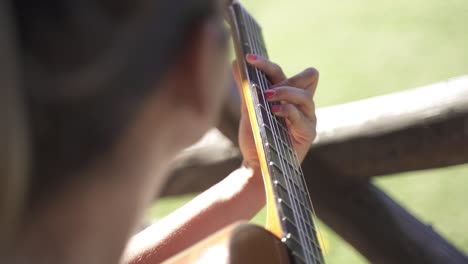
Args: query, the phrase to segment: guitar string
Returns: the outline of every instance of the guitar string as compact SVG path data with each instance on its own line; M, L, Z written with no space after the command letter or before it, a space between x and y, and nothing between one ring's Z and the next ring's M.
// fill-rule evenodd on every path
M307 235L311 238L312 247L315 251L315 255L317 259L321 258L323 263L323 258L319 242L318 240L317 231L319 231L314 222L314 220L318 220L315 218L315 213L310 198L308 194L307 185L305 184L304 175L302 171L302 167L298 165L297 157L297 153L295 152L288 152L288 156L289 154L292 161L293 160L296 168L299 172L297 175L299 183L305 188L305 192L301 194L303 198L306 209L306 222L310 223L310 228L308 227L305 229L311 232Z
M306 221L309 221L313 230L310 230L313 234L313 236L310 236L314 242L313 248L314 248L317 254L316 255L321 259L318 261L324 262L322 251L320 247L319 240L324 245L320 231L315 225L313 220L317 220L317 218L313 205L310 198L307 186L302 168L299 163L298 158L296 151L292 148L293 152L287 151L290 161L292 160L294 164L293 165L294 169L296 169L300 172L296 175L301 188L306 191L300 196L303 198L306 208L310 208L310 213L306 211L307 218ZM286 132L285 130L281 129L282 137L285 138L290 146L293 146L291 138ZM266 55L266 49L262 45L262 50ZM259 31L260 26L257 26L257 34L261 34ZM317 231L318 233L319 236L317 236ZM309 230L307 227L306 230Z
M312 253L313 249L312 245L308 243L309 234L306 235L308 228L305 228L304 222L303 224L301 220L306 220L301 209L303 209L300 204L301 200L301 196L299 196L295 188L291 187L289 193L294 196L293 201L295 197L299 203L295 206L298 210L297 212L300 217L295 216L298 225L297 227L300 232L300 238L303 249L302 251L306 251L308 259L311 255L315 259L314 253ZM297 185L299 184L293 180L297 180L288 176L290 175L295 176L291 171L290 165L286 165L287 159L283 158L287 155L282 154L285 152L283 142L276 145L280 147L278 155L282 164L282 169L286 172L286 176L290 179L292 183L291 186ZM270 124L273 124L272 128L275 130L285 132L283 128L280 126L280 122L275 122L277 120L267 112L267 116L270 120ZM260 71L261 78L260 76L259 80L265 88L264 90L270 86L270 84L267 80L266 76ZM254 33L254 37L257 51L256 52L261 55L267 55L265 50L263 50L257 46L259 46L259 42ZM252 17L251 19L251 28L256 28L255 33L260 36L259 26L255 24ZM265 99L263 93L262 95L264 102L268 103ZM279 136L278 139L282 139Z
M294 198L292 199L297 200L298 216L299 214L297 221L297 230L301 231L301 237L302 235L301 243L304 250L309 256L309 253L314 260L316 259L316 251L312 244L310 240L310 234L308 233L309 229L302 221L308 221L307 217L304 214L304 209L301 203L303 204L302 199L301 192L302 192L300 184L297 180L297 176L294 170L294 163L291 162L291 157L284 153L288 153L291 151L288 151L289 147L284 146L284 141L280 139L278 156L283 162L283 170L286 175L291 175L290 179L292 183L291 184L290 192ZM270 113L266 113L270 119L270 123L274 124L273 128L276 128L274 132L277 134L282 134L285 132L284 125L279 122L274 116L270 116ZM268 83L264 86L269 88L272 84L262 78L261 78L263 82ZM281 139L285 139L284 135L278 137ZM259 52L260 55L267 54L265 53Z
M296 174L297 180L300 186L301 198L304 202L305 207L310 209L308 212L306 209L306 216L308 216L305 221L309 223L312 228L312 231L310 228L306 228L306 230L310 230L311 233L309 237L312 239L312 247L314 248L317 258L321 258L318 261L324 262L322 251L320 247L319 240L323 238L320 236L320 230L315 226L314 222L317 218L309 194L305 180L304 175L302 168L299 163L298 156L294 148L290 148L293 150L286 152L289 158L288 160L293 162L293 169L295 169L300 173ZM282 134L282 138L286 139L289 146L293 146L291 138L285 129L281 129L280 132ZM260 34L259 29L261 27L257 27L257 34ZM264 54L267 50L262 46ZM319 234L317 237L317 231ZM323 246L323 241L321 241ZM304 191L304 193L301 192Z
M295 151L291 152L287 151L287 155L289 156L289 160L293 161L295 172L297 172L295 175L297 179L298 183L301 187L300 193L300 197L303 202L305 208L304 211L305 216L304 221L311 226L306 226L307 235L310 239L310 245L313 249L317 260L320 261L319 258L321 258L321 252L320 245L318 241L316 231L318 230L314 223L314 213L313 209L312 204L308 195L307 186L303 181L304 179L302 170L301 166L296 163L298 163L297 158L297 154ZM288 143L292 145L291 139L286 135L282 135L287 139ZM284 134L284 131L281 132Z
M290 136L288 132L284 129L280 129L281 137L287 140L287 144L292 148L289 148L290 151L286 151L286 156L288 156L288 161L292 161L292 164L288 163L292 166L293 174L294 175L299 187L299 197L301 201L305 207L305 218L302 220L305 220L306 224L310 224L310 228L306 226L307 237L311 239L311 246L314 250L316 258L321 258L321 251L316 232L317 228L315 227L313 218L315 214L313 210L313 207L307 190L307 186L304 179L304 175L302 171L302 168L299 163L297 154L293 147L292 141ZM266 54L267 52L264 45L260 45L262 52ZM258 26L256 27L257 35L261 36L260 27ZM286 127L287 126L282 118L279 123Z
M302 240L302 244L307 246L304 250L309 254L315 259L319 259L316 256L318 252L311 242L309 238L312 238L309 233L309 228L300 220L308 221L308 218L304 217L303 209L300 204L294 207L299 207L298 213L302 219L296 219L299 224L299 231L301 231L303 237L299 238ZM285 160L286 155L284 154L285 152L289 153L289 151L285 151L283 143L277 143L277 149L280 145L278 156L283 156L279 161L283 163L281 167L283 170L291 175L295 175L297 179L291 178L292 184L304 188L298 180L296 173L291 173L291 165L294 171L294 164L290 164L286 158ZM254 34L252 38L256 41L252 42L255 46L252 48L256 49L256 53L262 55L267 55L267 53L263 46L259 44L258 36L260 36L259 28L258 23L256 26L255 22L251 16L249 16L250 28ZM289 138L289 136L285 135L284 125L280 128L281 122L277 120L273 121L274 117L267 114L267 118L269 119L269 123L275 125L272 125L274 130L280 131L284 138ZM270 85L266 77L263 73L260 73L260 77L258 78L265 88L261 90L267 89ZM296 198L300 203L303 198L302 195L299 195L294 187L289 191L296 194ZM262 92L263 101L264 100L266 108L269 108L268 102L265 99ZM299 188L299 192L304 191ZM288 162L288 165L285 165L285 162ZM304 201L303 204L307 204ZM291 159L291 156L288 157ZM278 121L278 123L274 122ZM288 175L285 176L289 177Z
M297 157L297 153L296 153L294 151L290 152L287 153L289 154L290 156L292 152L293 155L296 155ZM302 175L303 175L302 169L301 167L296 165L298 167L299 167L300 170ZM297 165L298 160L296 159L298 158L294 159L294 163L296 163ZM307 197L309 201L310 205L311 205L310 201L310 197ZM289 137L285 137L289 140L291 139ZM304 180L303 176L301 179L304 181ZM316 212L312 211L314 214L316 214L314 213ZM313 223L312 221L312 225L313 227ZM311 209L313 210L313 207ZM261 78L260 79L261 81Z
M314 223L315 220L316 224L318 219L313 205L311 199L309 195L307 195L306 199L308 200L309 206L311 210L311 214L312 219L311 223L314 228L315 229L311 231L316 233L312 239L315 241L315 248L317 252L317 255L322 263L325 263L325 261L322 249L321 250L320 244L325 246L323 239L323 237L320 230ZM308 194L310 193L306 184L304 175L303 170L301 166L298 166L300 173L301 177L301 181L305 187L306 193ZM298 153L294 152L294 157L295 163L298 163L297 158L297 154Z
M248 40L251 51L255 52L251 34L252 32L250 24L247 23L251 22L246 18L247 14L247 13L243 8L242 10L242 14L245 26L248 29L246 33ZM296 203L293 199L289 198L289 199L294 210L293 209L294 218L298 218L297 217L296 215L298 210L296 207ZM261 82L260 74L258 70L250 65L250 69L256 73L258 81ZM277 142L271 142L279 146L278 138L274 137L273 140ZM281 160L280 159L280 164L278 164L284 171L284 167ZM287 184L286 188L291 189L289 188L288 187L289 183L287 180L286 183ZM300 233L299 236L300 234L299 240L304 240L303 239ZM269 110L269 106L266 103L265 107ZM288 196L291 195L289 191ZM259 83L259 86L263 84ZM272 124L271 120L269 124ZM263 97L263 92L261 96ZM301 243L304 244L304 241ZM305 255L307 254L302 253ZM268 115L267 118L269 118Z
M289 159L293 161L293 167L299 171L298 178L299 184L300 182L301 187L305 192L304 199L306 207L310 207L311 213L307 212L307 216L312 217L312 219L307 218L306 220L311 221L311 225L313 228L312 232L316 231L312 238L315 242L315 245L318 255L323 257L321 253L320 244L318 244L317 233L318 231L320 235L320 230L314 226L314 220L317 220L316 214L311 201L305 180L303 171L298 161L298 157L296 151L292 148L293 152L287 151ZM281 129L282 134L283 138L286 138L290 146L293 146L291 139L291 137L287 134L285 130ZM263 42L261 46L263 53L267 54L265 47ZM262 33L258 30L261 28L257 25L256 30L257 28L257 33L260 37ZM322 239L322 236L319 235L319 239ZM321 241L323 246L323 241Z
M298 196L293 186L297 183L294 182L295 178L291 178L293 174L290 173L289 167L286 163L286 161L283 156L285 151L280 137L277 137L276 147L278 151L278 158L280 158L279 162L281 163L282 172L287 179L285 180L287 181L288 195L293 196L289 198L289 199L295 209L295 213L294 217L296 220L296 228L299 233L298 239L301 241L300 244L302 248L302 253L309 263L311 257L309 255L312 253L306 242L306 237L303 226L301 222L300 216L302 216L300 205L300 199L297 201L295 200ZM272 129L272 133L277 134L282 129L275 121L273 117L269 113L271 112L267 111L266 116L269 120L270 125ZM262 91L266 89L270 86L265 77L260 73L261 76L259 80L264 88ZM262 98L265 103L264 105L267 109L271 110L267 100L266 101L262 92ZM267 55L261 51L260 53L260 48L256 47L256 53L262 55ZM259 42L255 38L256 44Z
M322 262L324 262L322 251L320 247L319 240L323 239L320 233L320 230L315 226L314 222L317 218L313 205L310 198L302 167L299 163L297 152L292 147L291 150L286 152L289 158L288 160L293 162L293 169L296 169L299 173L295 175L300 186L301 195L301 199L303 199L304 204L307 210L310 207L309 213L306 209L306 215L309 216L304 220L310 224L312 228L311 233L314 233L310 236L313 241L313 245L312 245L316 252L316 256L320 257ZM286 130L280 128L280 133L282 134L282 138L286 139L289 146L293 146L291 138ZM257 34L261 36L260 28L261 27L257 26ZM266 54L267 52L263 44L261 47L263 52ZM320 234L317 237L317 231ZM321 241L323 246L325 244ZM310 230L307 227L306 230ZM283 125L286 126L286 124Z
M296 158L295 163L297 163L297 159ZM262 81L262 78L260 78L260 81ZM288 151L289 155L291 155L290 151L289 153ZM310 220L306 219L304 219L308 221ZM313 227L313 223L311 223L312 225ZM286 138L289 139L291 138ZM293 151L292 153L294 153ZM271 121L270 120L270 122L271 122ZM284 131L283 130L283 132L284 132ZM310 215L310 214L309 213L309 215Z
M308 212L307 208L305 213L308 217L302 219L309 223L312 228L310 232L314 234L309 234L308 230L311 228L306 227L305 229L308 234L306 235L313 240L310 246L314 249L315 257L319 261L323 261L323 257L321 253L320 245L319 245L317 237L317 233L318 229L314 225L312 218L316 217L312 204L308 195L307 189L307 185L305 183L301 166L298 163L297 154L292 147L292 151L286 151L287 155L290 158L286 160L292 161L293 170L297 170L300 174L294 173L296 177L297 182L300 187L300 191L301 195L299 197L300 201L302 199L306 208L311 207ZM255 30L256 35L254 34L255 44L260 47L256 49L261 51L261 55L268 54L262 42L263 45L259 45L259 40L255 38L255 36L261 36L260 28L251 17L253 26ZM278 129L282 135L282 138L285 138L290 146L293 146L290 137L284 129ZM306 190L306 192L302 193L303 190ZM266 76L263 76L265 79L266 81Z

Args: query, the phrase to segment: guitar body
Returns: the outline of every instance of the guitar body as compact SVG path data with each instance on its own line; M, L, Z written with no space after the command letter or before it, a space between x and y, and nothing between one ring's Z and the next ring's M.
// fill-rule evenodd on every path
M184 263L208 263L243 264L256 264L260 263L283 264L287 264L291 263L287 248L276 236L259 226L253 224L243 223L236 223L225 228L167 261L165 263L175 264Z

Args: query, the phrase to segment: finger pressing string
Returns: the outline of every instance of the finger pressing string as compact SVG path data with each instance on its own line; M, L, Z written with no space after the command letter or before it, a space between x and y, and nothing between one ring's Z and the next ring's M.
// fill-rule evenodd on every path
M293 126L299 126L303 125L303 116L299 110L298 109L298 108L291 104L285 104L281 105L272 105L271 107L271 111L276 115L284 118L290 121Z
M303 114L308 118L313 118L313 114L314 110L313 105L312 95L309 91L294 87L280 87L272 89L266 90L264 93L267 100L271 102L279 102L284 101L288 103L296 105Z
M246 57L247 62L261 71L264 72L269 79L273 84L276 84L282 82L286 80L286 76L283 71L281 67L278 65L261 56L253 54L248 54Z

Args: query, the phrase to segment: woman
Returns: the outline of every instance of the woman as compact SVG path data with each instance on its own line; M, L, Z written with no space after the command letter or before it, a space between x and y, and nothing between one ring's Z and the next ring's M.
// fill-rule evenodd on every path
M22 81L21 90L29 129L30 161L29 185L18 227L1 259L2 263L117 263L122 260L126 244L155 195L160 192L172 159L178 152L198 140L215 122L218 117L228 73L226 32L223 27L222 4L215 0L145 1L53 1L18 1L11 1L11 11L17 46L16 54ZM232 222L251 218L265 203L263 184L245 106L242 102L242 115L239 133L241 151L244 159L241 167L226 178L165 219L134 237L124 260L130 263L158 263ZM281 106L274 108L274 114L286 118L295 148L302 162L315 136L315 112L312 98L319 78L315 69L308 69L288 79L277 65L259 56L252 54L247 57L248 62L266 73L274 85L265 95L272 101L282 101Z

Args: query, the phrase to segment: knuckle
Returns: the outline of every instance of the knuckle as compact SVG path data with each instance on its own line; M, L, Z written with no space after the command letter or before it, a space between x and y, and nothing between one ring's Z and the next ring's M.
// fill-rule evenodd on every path
M314 127L316 125L317 121L317 117L315 109L315 105L313 101L312 102L310 105L310 109L309 112L310 120L314 123Z
M263 57L258 55L257 58L257 63L260 65L264 66L268 64L268 61L264 58Z
M286 94L287 96L287 92L285 88L283 87L279 87L274 89L275 91L275 96L280 99L285 97Z
M315 77L319 75L319 73L317 69L313 67L309 67L305 69L304 72L306 75L310 76Z
M288 115L291 111L291 105L287 104L285 105L283 105L283 109L284 113L288 113Z
M313 93L310 91L306 90L302 90L302 94L303 93L305 98L307 98L307 99L306 103L308 104L312 104L312 100L309 99L313 97Z
M272 98L273 101L283 101L284 99L284 95L282 91L280 90L275 89L275 93Z
M315 130L317 123L317 119L316 114L317 113L313 112L311 114L311 120L313 124Z
M283 110L284 112L287 116L291 116L293 115L295 111L295 107L294 106L290 104L287 104L283 106Z
M307 79L311 81L309 82L313 82L318 78L319 74L318 70L312 67L308 67L310 68L306 68L303 72L303 76Z
M279 107L280 111L278 113L286 117L288 113L288 109L287 109L286 105L280 105L280 109Z
M317 131L315 130L313 130L311 134L312 143L313 142L317 139Z
M272 71L273 73L278 75L283 73L282 69L278 64L272 63Z
M317 119L316 116L314 109L308 106L304 106L306 107L301 108L301 110L305 117L311 122L316 122Z

